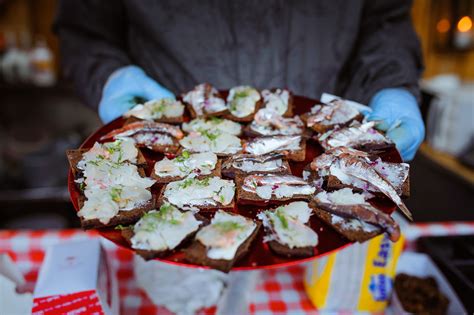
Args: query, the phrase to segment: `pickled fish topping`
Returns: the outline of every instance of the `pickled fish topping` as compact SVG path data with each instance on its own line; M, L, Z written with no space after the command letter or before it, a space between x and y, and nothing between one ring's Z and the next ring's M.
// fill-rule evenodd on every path
M124 114L124 117L133 117L144 120L154 120L164 118L172 118L181 117L184 112L184 106L181 102L176 100L173 98L161 98L163 99L153 100L149 101L143 104L139 104L135 106Z
M204 227L196 234L196 239L207 248L207 256L212 259L217 259L230 260L234 259L238 249L242 243L250 237L257 227L256 223L249 219L239 215L233 215L221 210L218 210L212 220L210 225Z
M360 113L357 108L356 108L343 100L335 100L327 104L317 104L312 107L307 119L307 124L309 128L317 124L320 124L326 126L341 124L345 124L356 118Z
M212 152L218 154L234 154L241 151L241 140L237 137L228 133L224 133L218 130L210 131L212 130L201 130L198 132L192 132L178 142L187 150L191 152Z
M271 110L275 112L280 116L286 113L288 109L289 103L290 94L288 90L284 89L277 89L273 91L266 89L261 92L262 98L263 96L264 107Z
M219 95L219 91L209 84L205 83L203 84L197 85L194 89L183 95L183 101L190 104L197 116L200 116L220 112L227 110L227 108L224 100Z
M227 98L228 108L232 115L240 118L245 117L255 112L257 103L261 98L260 94L256 89L249 86L239 86L231 89Z
M189 175L195 176L204 175L209 175L215 169L217 162L217 155L211 152L193 153L184 150L180 155L172 159L168 159L166 156L161 160L155 163L154 172L158 177L185 177Z
M176 248L187 236L197 231L202 222L196 219L192 212L182 212L175 207L169 204L164 204L157 210L153 210L148 212L134 225L133 230L134 234L131 239L132 247L136 249L159 251L171 250Z
M301 119L297 116L290 118L286 118L281 116L275 112L267 108L263 108L258 111L255 115L254 119L250 125L250 129L258 134L267 136L274 135L295 135L302 134L304 130L304 125Z
M235 192L235 183L231 180L225 180L218 177L207 177L203 179L191 178L186 178L186 179L169 183L165 188L164 197L170 203L180 208L198 206L207 206L214 207L220 205L229 205L233 200Z
M267 210L258 214L258 218L263 222L264 227L268 229L271 232L266 236L264 241L276 241L289 247L289 248L312 247L316 246L318 243L318 235L307 224L312 213L312 211L307 202L297 201L286 205L278 207L274 210Z
M281 136L263 137L255 138L246 142L244 146L244 152L256 155L262 155L267 154L272 152L293 151L300 150L302 137L298 135L299 136Z
M244 178L242 189L257 194L261 199L270 200L274 196L277 198L288 198L297 195L310 195L315 192L315 188L311 186L308 182L299 177L291 175L261 174L256 174L254 175L249 175Z
M224 133L226 133L237 136L241 133L242 126L238 123L227 119L216 117L210 117L208 118L198 118L193 120L188 123L183 123L182 128L184 132L190 133L194 132L211 131L218 131Z

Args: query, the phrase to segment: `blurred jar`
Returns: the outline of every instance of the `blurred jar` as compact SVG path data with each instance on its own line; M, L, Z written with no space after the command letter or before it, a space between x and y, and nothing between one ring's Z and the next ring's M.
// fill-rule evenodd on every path
M474 126L473 122L474 114L474 83L462 83L456 75L441 75L432 79L422 82L422 88L427 92L434 95L435 97L431 104L428 115L427 124L427 142L434 148L451 154L457 156L464 152L474 137Z
M30 61L32 73L31 74L31 80L33 84L40 86L53 86L56 82L56 77L54 67L54 56L51 50L44 39L40 38L37 41L30 54Z
M10 32L7 32L5 37L6 39L6 51L2 57L0 61L0 70L5 81L12 84L25 83L29 81L31 73L30 64L30 58L28 52L26 51L26 47L20 48L17 44L16 38L14 34ZM27 37L26 33L22 35L22 40L24 45L27 41Z

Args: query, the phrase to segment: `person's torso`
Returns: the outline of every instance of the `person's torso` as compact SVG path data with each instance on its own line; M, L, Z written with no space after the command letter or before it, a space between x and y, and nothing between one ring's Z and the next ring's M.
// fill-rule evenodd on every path
M321 91L334 92L341 69L349 58L357 37L363 3L359 1L334 0L324 1L301 0L291 1L262 0L258 1L206 0L195 1L189 0L145 1L124 0L129 24L128 43L132 61L142 67L150 75L162 84L176 93L182 92L201 82L208 82L223 90L236 85L247 84L260 88L273 87L288 87L296 94L319 98Z

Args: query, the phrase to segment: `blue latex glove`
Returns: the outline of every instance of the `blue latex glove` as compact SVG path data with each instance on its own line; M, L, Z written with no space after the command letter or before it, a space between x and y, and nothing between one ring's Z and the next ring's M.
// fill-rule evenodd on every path
M388 138L395 142L397 148L401 154L404 161L409 161L413 159L418 148L424 139L425 133L424 125L416 99L411 93L404 89L400 88L388 88L380 91L373 97L369 105L373 111L366 117L370 121L381 121L375 126L380 130L385 131Z
M102 97L99 104L99 116L105 124L120 116L136 104L135 98L142 98L146 100L165 98L170 97L175 98L174 94L162 86L146 75L142 69L136 66L126 66L115 71L109 78L103 89Z

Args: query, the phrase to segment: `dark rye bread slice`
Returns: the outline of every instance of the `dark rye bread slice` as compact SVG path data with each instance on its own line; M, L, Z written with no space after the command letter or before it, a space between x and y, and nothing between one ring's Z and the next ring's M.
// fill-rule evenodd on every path
M191 245L188 248L184 250L185 254L185 259L192 263L210 267L227 273L232 269L233 265L246 255L249 251L251 245L253 241L256 237L258 233L261 226L260 222L256 222L256 228L248 238L240 245L235 254L234 259L230 260L218 259L212 259L207 256L207 248L199 241L195 239Z
M158 176L155 172L155 167L153 167L150 177L156 180L157 183L167 183L184 179L184 178L188 176L179 177L181 176L172 176L162 177ZM221 173L222 163L221 159L218 159L216 164L215 167L210 174L204 175L198 175L197 178L203 178L209 176L214 176L221 177Z
M235 205L235 196L234 194L234 198L230 204L226 205L221 204L217 201L217 205L213 206L206 205L202 205L192 206L202 211L209 212L214 212L220 209L224 210L231 211L234 209ZM156 203L157 207L161 206L162 204L169 203L173 205L172 203L167 200L164 196L165 191L168 184L165 184L158 195Z
M364 242L374 237L383 233L383 231L380 227L378 230L370 231L365 231L361 229L356 229L348 228L347 224L351 219L339 217L344 221L342 222L333 223L332 219L334 215L322 209L317 207L312 201L310 205L312 208L315 215L338 233L346 238L350 241L355 242Z
M287 201L296 201L300 200L303 201L307 201L311 199L312 195L306 195L298 194L288 197L278 198L272 194L271 199L268 200L260 198L257 194L246 190L243 187L243 183L245 176L236 176L235 180L236 186L237 204L247 204L264 205L270 203L280 202Z
M89 229L93 229L109 227L114 227L118 225L128 225L132 224L136 222L147 212L155 208L155 198L152 194L152 199L146 203L137 208L127 211L120 210L117 215L111 218L109 222L105 224L101 222L97 219L87 219L87 220L80 216L78 216L80 220L82 228L86 230ZM81 194L78 199L79 210L83 207L86 198Z
M237 168L233 167L233 166L229 168L222 168L221 172L224 177L235 179L237 176L241 176L240 177L252 174L291 174L291 169L289 163L286 159L283 159L282 166L284 166L286 170L266 171L256 171L246 172ZM223 164L226 163L224 159Z
M209 220L197 214L195 216L197 220L202 222L202 223L197 230L189 234L173 249L169 249L161 251L157 250L149 250L137 249L132 247L134 251L146 260L150 260L155 258L159 258L167 256L181 249L190 243L196 234L201 228L209 223ZM134 235L133 226L129 226L121 230L121 235L127 242L131 247L132 245L131 239Z
M181 115L177 117L163 117L159 119L154 119L153 121L161 123L175 124L179 124L183 122L184 121L184 117L185 116ZM124 125L130 124L139 121L140 121L144 120L133 116L131 116L125 119Z
M261 98L260 100L256 102L254 110L252 113L246 116L242 117L237 117L233 115L229 110L227 114L226 114L222 117L233 121L240 122L251 122L254 118L255 113L260 109L263 103L262 99Z
M364 117L362 114L359 114L352 119L351 119L346 122L342 123L326 125L322 123L315 124L311 127L307 127L310 128L315 131L321 134L322 134L337 127L343 128L349 126L352 122L357 121L362 122L362 121ZM310 113L307 113L300 115L301 120L302 119L306 126L307 126L308 117L312 115Z
M268 242L269 247L275 254L286 257L290 258L295 257L309 257L313 256L314 252L314 248L310 246L304 247L297 247L291 248L288 246L280 243L274 240Z

